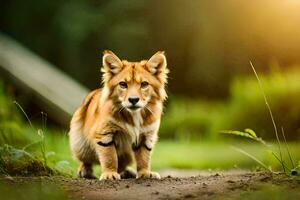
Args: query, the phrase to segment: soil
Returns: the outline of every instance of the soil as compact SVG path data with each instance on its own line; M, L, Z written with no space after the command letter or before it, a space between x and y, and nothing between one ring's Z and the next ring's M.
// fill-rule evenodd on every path
M52 177L11 177L1 178L1 182L3 181L13 186L31 183L36 183L44 185L54 184L66 192L69 199L118 199L205 199L243 199L249 194L255 194L266 189L272 191L275 187L276 192L278 188L285 195L293 194L294 199L300 199L300 179L297 177L291 177L284 174L274 174L263 172L220 172L218 173L209 174L205 173L197 176L182 178L170 176L163 177L161 180L145 179L131 179L115 181L107 181L91 180L56 176Z

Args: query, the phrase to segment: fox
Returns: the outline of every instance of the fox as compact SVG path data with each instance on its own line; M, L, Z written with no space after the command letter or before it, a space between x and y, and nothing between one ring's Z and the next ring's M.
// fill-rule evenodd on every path
M80 106L73 115L70 124L69 139L71 150L74 156L79 162L78 176L82 178L96 178L93 173L93 165L101 165L101 173L100 180L117 180L125 178L149 178L160 179L159 173L151 171L151 156L155 145L158 139L158 135L163 109L163 103L167 98L166 87L169 70L167 67L167 60L164 51L159 51L152 56L149 60L143 60L139 62L131 62L118 58L112 51L106 50L103 53L101 70L102 74L102 87L94 90L87 95ZM131 169L134 164L136 170Z

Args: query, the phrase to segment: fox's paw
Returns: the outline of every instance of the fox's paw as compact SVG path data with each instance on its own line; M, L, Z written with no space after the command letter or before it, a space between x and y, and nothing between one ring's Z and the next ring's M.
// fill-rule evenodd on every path
M119 174L116 172L103 172L100 177L100 180L117 180L121 179L120 174Z
M78 177L81 178L91 179L95 179L97 178L93 175L93 171L91 166L87 166L83 165L79 168L78 173Z
M130 168L128 168L121 173L120 174L122 179L125 179L136 178L137 176L136 172Z
M138 172L138 174L137 178L148 178L159 179L161 178L159 174L160 173L148 171L141 171L143 172Z

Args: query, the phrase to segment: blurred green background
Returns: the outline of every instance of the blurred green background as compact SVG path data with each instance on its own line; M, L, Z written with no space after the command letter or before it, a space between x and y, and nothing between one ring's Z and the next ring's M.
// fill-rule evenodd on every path
M59 0L24 1L20 0L2 1L0 23L1 31L7 33L87 86L92 89L98 86L100 76L95 76L99 71L101 63L101 57L103 49L112 49L119 57L131 60L139 60L148 58L158 50L166 50L169 66L171 70L169 88L171 93L191 96L212 97L221 97L226 98L229 94L230 82L236 75L252 73L248 64L250 59L260 71L268 72L270 63L274 61L285 67L281 70L288 70L290 66L300 63L299 14L300 5L297 0L256 0L250 1L228 0L222 1L200 0L189 0L185 1L175 0L131 0L127 1L117 0L102 1L90 0L75 0L71 1Z
M156 0L104 0L100 1L92 0L39 0L12 0L1 2L0 13L0 30L18 41L65 72L91 90L100 86L101 76L100 71L102 51L108 49L114 51L119 57L133 61L149 58L157 50L166 50L170 75L168 89L169 96L162 122L160 134L161 139L154 154L153 163L154 168L195 168L200 169L217 168L226 169L236 167L254 168L257 164L228 147L232 144L237 145L251 152L272 166L277 166L269 153L258 144L233 136L220 134L220 130L243 130L250 127L261 137L273 143L275 137L273 127L258 84L249 64L250 59L259 73L279 130L283 126L296 161L300 158L299 140L300 136L300 19L300 2L296 0L254 0L250 1L228 0L224 1L210 0L166 0L162 1ZM39 108L26 93L14 89L10 83L2 82L0 93L0 112L1 144L8 143L21 147L35 140L36 132L31 129L23 116L12 102L17 99L37 127L43 127ZM68 149L67 133L69 127L61 127L48 120L46 132L48 151L54 151L58 160L66 160L75 166ZM173 151L178 153L171 157Z

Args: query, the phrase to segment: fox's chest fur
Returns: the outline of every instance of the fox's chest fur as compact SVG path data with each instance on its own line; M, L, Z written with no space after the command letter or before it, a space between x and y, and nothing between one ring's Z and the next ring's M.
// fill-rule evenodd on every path
M141 136L145 135L149 133L157 131L159 128L160 123L160 119L156 119L156 120L149 124L144 124L144 120L140 112L132 112L131 115L133 124L128 123L126 122L118 121L114 119L111 121L114 123L119 127L122 132L128 136L128 140L130 140L133 145L138 146L140 142L141 138Z

